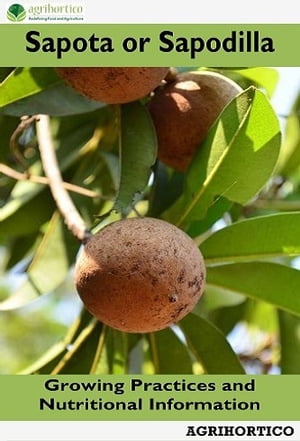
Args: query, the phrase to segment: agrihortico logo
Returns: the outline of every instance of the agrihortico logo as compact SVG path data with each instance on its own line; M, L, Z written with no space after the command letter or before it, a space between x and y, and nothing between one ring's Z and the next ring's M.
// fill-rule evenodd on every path
M9 21L15 22L19 22L24 20L26 16L26 11L24 7L20 4L13 4L8 8L7 13L7 17Z
M78 22L84 20L85 13L85 9L83 5L78 3L72 4L66 4L63 0L59 3L42 3L38 4L34 3L26 3L26 8L20 4L12 4L8 9L6 15L7 19L11 22L18 22L23 21L26 17L26 22Z

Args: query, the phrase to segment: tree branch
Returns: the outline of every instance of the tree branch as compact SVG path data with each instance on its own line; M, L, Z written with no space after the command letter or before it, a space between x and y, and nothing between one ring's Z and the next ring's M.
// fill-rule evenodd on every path
M28 165L19 150L18 140L24 131L26 129L37 119L36 115L32 116L28 116L26 115L21 117L21 120L19 124L11 136L9 144L11 152L15 159L21 164L25 171L26 169L27 171Z
M259 199L245 207L247 208L270 209L274 210L289 211L299 211L300 209L300 204L299 200L295 200L271 199Z
M0 163L0 173L1 173L9 177L19 181L31 181L31 182L45 185L49 185L49 180L47 177L41 176L32 175L27 173L21 173L6 165L7 164ZM91 190L72 184L67 182L63 182L63 186L65 189L81 195L86 196L91 198L100 197L99 194Z
M84 242L91 236L91 232L87 228L84 221L78 211L68 193L64 187L62 178L56 156L51 134L50 125L50 119L48 115L38 115L36 124L37 132L37 137L41 159L45 173L48 179L51 192L59 210L63 217L67 226L77 239Z

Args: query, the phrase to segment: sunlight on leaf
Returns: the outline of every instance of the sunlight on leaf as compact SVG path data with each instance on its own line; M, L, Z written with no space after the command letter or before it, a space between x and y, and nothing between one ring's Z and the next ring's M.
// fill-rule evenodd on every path
M224 196L231 201L244 204L257 193L271 176L278 158L280 143L280 131L277 116L263 93L251 86L231 102L224 110L215 124L210 130L208 135L195 157L187 173L185 188L183 194L178 200L165 214L165 218L172 221L178 226L183 226L189 222L202 219L205 215L208 209L218 197Z

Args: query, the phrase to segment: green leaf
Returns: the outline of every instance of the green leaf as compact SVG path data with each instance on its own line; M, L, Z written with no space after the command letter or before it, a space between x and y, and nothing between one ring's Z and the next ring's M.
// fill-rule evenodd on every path
M32 248L34 243L35 244L38 239L38 233L37 232L21 237L16 237L12 242L8 248L9 255L5 265L5 270L9 270L20 262L29 255Z
M300 212L293 212L291 213L282 213L258 217L240 221L233 224L214 233L201 244L201 251L205 258L206 264L211 264L229 262L246 261L284 256L295 256L300 255L300 238L299 234Z
M216 309L209 312L208 317L211 322L225 335L228 335L239 322L243 321L245 314L245 310L249 299L244 302L234 306L229 306L221 308Z
M182 173L168 169L164 164L159 161L157 161L154 168L154 181L151 187L151 194L150 196L148 216L157 217L170 206L175 202L182 192L183 186L183 181L184 177Z
M254 300L248 298L247 306L245 309L244 321L245 321L255 328L273 335L278 335L278 330L277 309L272 304L261 301Z
M295 100L291 111L286 121L284 132L283 142L278 162L276 169L276 172L281 175L286 177L294 173L299 170L300 160L300 121L299 117L300 111L300 93L298 93Z
M193 314L189 314L187 317L180 321L179 325L183 332L189 348L197 360L203 367L207 374L243 374L245 373L236 355L223 334L212 324L204 319Z
M84 113L93 111L106 105L105 104L88 99L79 94L73 89L65 84L58 76L52 68L18 68L10 74L0 86L0 113L15 116L42 114L46 114L54 116L59 116Z
M55 206L51 195L47 188L44 191L35 195L35 193L28 201L24 192L24 198L18 199L10 199L9 202L0 209L0 220L1 224L0 235L0 241L4 242L9 238L15 238L30 234L39 230L42 224L44 224L52 215L55 209Z
M70 346L69 350L53 369L51 374L89 374L94 372L92 372L95 360L95 354L97 354L97 350L103 333L103 325L95 319L92 319L82 331L74 342Z
M151 173L151 167L155 164L157 146L155 130L150 116L145 106L138 102L134 102L120 106L120 119L120 178L118 194L114 205L114 209L119 212L126 215L130 212L138 196L145 190Z
M280 338L281 354L280 365L282 374L300 374L300 318L292 315L284 311L278 311L280 328Z
M0 303L0 310L8 310L18 308L35 299L39 296L53 291L59 284L63 282L69 270L70 265L75 259L76 252L78 248L77 241L67 232L61 219L56 212L50 222L43 238L27 271L27 280L15 291L14 295Z
M129 371L140 372L140 365L138 370L133 367L131 357L131 351L141 342L142 334L135 334L122 332L109 327L107 329L107 336L105 340L105 345L106 357L103 356L100 361L96 372L112 374L125 374ZM133 364L138 363L138 357L134 356Z
M208 208L214 204L215 198L222 196L234 202L245 204L257 193L271 176L278 157L280 145L280 130L277 116L263 93L251 87L238 96L226 107L210 130L206 138L197 153L187 173L184 193L173 206L165 213L165 217L179 226L204 218Z
M205 291L205 296L203 296L202 300L206 311L209 311L223 307L228 307L238 305L245 301L245 297L236 293L229 291L218 286L207 285ZM199 311L201 313L197 315L202 315L201 312L202 307L201 302L198 302L194 311L193 312Z
M286 121L285 131L285 135L283 139L283 143L276 168L277 173L283 176L289 176L299 167L300 163L300 126L299 113L293 111L288 117Z
M267 92L269 97L273 95L279 79L279 75L278 71L272 68L264 67L252 67L254 68L240 69L235 70L233 71L249 80L256 85L264 88Z
M0 108L9 104L11 104L19 100L43 91L43 90L61 82L61 80L52 68L29 68L25 67L16 69L0 84Z
M156 374L192 374L192 362L187 350L187 348L172 330L170 328L154 333L149 334L148 338L155 371Z
M0 67L0 83L2 83L5 79L14 69L10 67ZM0 86L1 88L1 84Z
M128 334L118 331L112 328L108 328L106 342L107 362L110 374L124 374L127 372L128 364L128 359L129 343Z
M219 197L217 201L207 210L207 213L204 219L198 221L192 222L187 231L187 232L191 237L195 237L200 235L207 231L211 227L212 227L215 222L222 218L223 214L228 211L232 207L232 203L223 197Z
M283 265L266 262L248 262L246 263L236 263L212 267L207 267L207 284L225 289L234 293L241 294L258 300L262 300L271 304L279 308L295 314L300 315L300 271Z
M31 374L35 373L42 374L87 374L94 373L93 370L98 361L97 357L98 353L98 349L105 332L103 325L94 318L90 318L87 323L85 319L89 316L84 310L83 313L64 340L55 345L41 357L38 361L28 368L22 371L21 374Z

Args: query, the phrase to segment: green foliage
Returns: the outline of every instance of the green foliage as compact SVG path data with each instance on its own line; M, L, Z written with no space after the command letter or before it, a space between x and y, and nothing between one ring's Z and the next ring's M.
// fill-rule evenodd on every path
M270 259L278 257L291 256L296 256L300 254L300 240L297 235L300 219L300 213L295 212L293 213L283 213L257 217L236 222L214 233L202 243L201 249L207 263L222 262L224 263L242 261L250 261L264 259ZM248 240L251 236L251 241Z
M279 316L280 330L280 339L282 348L281 351L281 359L280 363L281 369L283 374L298 374L300 366L300 321L299 317L296 317L283 311L279 310L278 312Z
M36 248L35 254L27 269L26 274L27 278L24 282L15 292L12 296L0 303L0 310L8 310L21 307L41 295L51 292L61 284L67 276L70 266L74 260L77 249L77 243L73 237L66 231L57 212L55 212L48 224L42 239Z
M300 286L299 254L300 246L298 231L300 218L300 129L299 116L300 100L297 94L282 135L278 117L269 99L276 88L278 73L273 69L258 67L246 69L216 69L238 82L245 89L223 111L201 144L187 172L180 174L156 160L157 146L155 131L146 106L148 99L119 106L108 106L82 97L63 82L52 68L4 68L0 70L0 125L1 137L0 162L0 240L1 272L0 325L3 350L0 367L1 373L106 373L110 374L137 373L181 374L190 373L235 374L246 373L250 363L259 363L258 372L268 373L271 365L286 373L300 374L299 344ZM96 231L114 219L140 214L162 218L182 228L199 244L207 266L207 285L204 295L192 313L175 326L149 335L127 334L108 328L83 309L78 312L78 299L73 283L69 285L80 244L67 229L48 186L30 178L43 176L43 166L40 159L34 125L17 134L14 143L27 166L26 171L11 149L12 141L21 116L44 113L51 115L51 134L64 182L78 186L69 194L89 229ZM263 340L261 346L249 351L234 346L231 333L239 326L245 326L250 337L259 331ZM55 299L31 313L31 308L50 297ZM70 291L67 302L62 301L66 291ZM266 363L264 356L266 352L271 355Z
M242 81L245 79L249 81L249 83L256 86L264 89L269 97L272 97L277 85L279 78L279 74L275 69L262 67L253 67L255 68L241 69L242 70L237 69L233 71L237 75L242 77Z
M300 158L300 122L299 118L300 106L300 95L299 93L290 113L287 118L285 128L285 134L283 146L281 150L277 166L278 173L285 177L292 176L299 170Z
M171 329L166 329L156 333L149 334L149 344L154 367L154 372L158 374L191 374L192 370L191 359L188 352L188 348L186 346ZM176 360L176 363L170 363L170 359Z
M141 195L147 185L151 172L151 167L155 164L157 153L156 136L152 121L146 107L137 102L122 105L120 109L119 121L120 129L119 143L120 159L120 180L118 192L113 209L124 215L128 215L135 203L137 197Z
M244 371L238 359L238 358L221 332L211 324L204 319L192 314L182 320L180 324L186 338L188 347L206 372L213 374L243 374ZM215 363L217 359L219 363Z
M208 268L208 274L207 278L208 284L214 285L235 293L241 294L269 302L275 306L295 314L300 315L300 297L294 294L299 292L300 284L300 271L289 267L269 262L249 262L245 263L236 263Z
M237 97L226 107L217 121L213 126L195 157L187 173L185 187L180 199L167 211L166 218L182 227L190 223L204 218L207 211L218 197L224 197L230 201L245 204L259 191L271 175L275 166L278 157L280 145L280 137L279 124L274 111L264 95L252 86ZM246 174L245 164L247 168Z
M20 68L15 70L1 83L0 106L0 113L13 116L32 115L40 113L59 116L75 114L79 114L92 111L97 109L103 107L103 103L94 102L81 96L63 82L58 76L53 69L43 68Z

